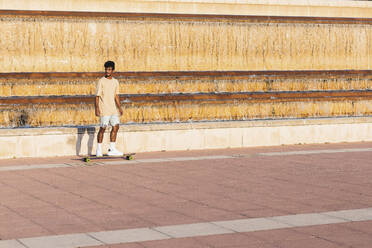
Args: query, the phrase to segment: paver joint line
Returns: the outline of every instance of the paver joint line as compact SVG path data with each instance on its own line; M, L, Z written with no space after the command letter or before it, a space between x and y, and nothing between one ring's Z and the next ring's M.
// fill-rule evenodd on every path
M168 234L156 229L156 227L150 227L148 228L154 231L162 234L170 238L174 238Z
M85 233L79 233L75 234L57 235L40 237L30 238L18 239L29 248L51 248L49 247L58 248L66 248L85 247L90 246L103 245L103 243L91 237Z
M90 234L91 233L87 233L85 234L93 239L98 240L96 241L103 243L101 244L107 245L104 241L100 240L96 237Z
M151 228L135 228L137 229L132 229L108 231L103 231L99 232L89 233L89 235L102 242L106 244L113 244L124 243L137 242L153 240L158 240L169 239L170 237L158 231Z
M234 231L225 228L214 224L209 222L205 222L203 223L199 223L180 225L162 226L153 228L156 230L166 234L174 238L191 237L199 236L212 235L221 234L234 233Z
M16 239L14 240L0 240L0 248L30 248L26 246L23 243Z

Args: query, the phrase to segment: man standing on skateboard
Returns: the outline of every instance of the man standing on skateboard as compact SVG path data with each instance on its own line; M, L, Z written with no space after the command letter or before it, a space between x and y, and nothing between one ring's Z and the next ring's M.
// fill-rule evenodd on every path
M123 115L123 111L120 104L119 93L119 84L118 80L112 77L112 75L115 69L115 63L112 61L108 61L104 64L105 70L105 76L100 79L97 84L95 103L95 113L97 117L100 117L100 128L97 137L98 144L97 145L96 156L101 158L102 154L102 143L105 131L110 124L112 127L110 135L110 145L108 153L109 156L121 156L124 154L117 150L115 146L116 139L119 128L120 121L119 116Z

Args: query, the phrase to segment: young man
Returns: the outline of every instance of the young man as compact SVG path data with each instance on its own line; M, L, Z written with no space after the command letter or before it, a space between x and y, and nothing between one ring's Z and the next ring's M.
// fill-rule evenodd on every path
M118 80L112 77L112 75L115 69L115 63L112 61L108 61L104 64L105 70L105 76L100 79L97 84L96 96L95 101L95 114L100 117L100 128L97 137L98 144L97 145L96 156L98 157L102 156L102 143L105 131L109 124L112 128L110 135L110 147L108 153L109 156L120 156L124 154L116 149L115 144L120 122L119 117L124 113L120 105L119 92L119 84Z

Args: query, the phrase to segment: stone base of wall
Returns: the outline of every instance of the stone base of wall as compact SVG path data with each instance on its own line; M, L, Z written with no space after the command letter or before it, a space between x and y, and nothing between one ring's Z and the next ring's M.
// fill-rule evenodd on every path
M372 141L372 117L363 117L359 118L335 118L313 119L281 120L246 121L167 124L122 125L118 134L117 147L121 150L127 152L139 152L164 151L233 148L238 148L260 146L271 146L297 144L328 143ZM94 154L96 147L96 138L98 127L93 126L89 127L41 128L0 129L0 158L41 157L49 157ZM104 143L104 152L108 147L110 133L106 133Z

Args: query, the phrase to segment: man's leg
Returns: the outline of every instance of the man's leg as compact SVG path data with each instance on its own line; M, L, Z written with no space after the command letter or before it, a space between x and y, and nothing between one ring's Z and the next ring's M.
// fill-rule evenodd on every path
M110 142L111 142L115 143L116 141L117 135L119 128L119 124L118 124L114 126L113 126L111 131L110 134Z
M112 126L112 128L110 134L110 150L108 154L111 155L118 156L122 156L123 154L122 152L117 150L115 146L117 135L119 128L120 121L118 116L114 115L115 116L111 116L110 123Z
M97 157L101 157L102 155L102 144L105 131L106 128L104 127L100 127L99 131L97 135L97 146L96 155Z
M102 144L104 136L105 131L107 126L108 126L109 122L109 117L107 116L104 116L100 117L100 127L99 131L97 135L97 145L96 156L99 157L103 155L102 152Z
M122 154L122 152L118 151L115 146L115 142L116 142L117 135L119 128L119 124L116 124L116 125L112 127L110 134L110 142L109 155L114 155L121 156Z
M105 131L106 128L104 127L100 127L97 137L97 141L100 145L103 141L103 139Z

